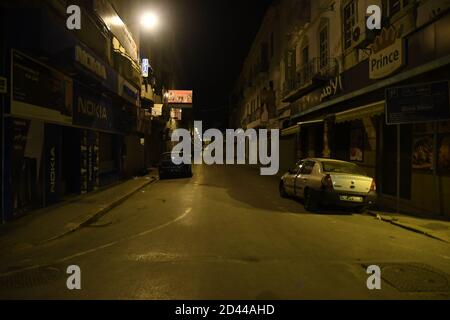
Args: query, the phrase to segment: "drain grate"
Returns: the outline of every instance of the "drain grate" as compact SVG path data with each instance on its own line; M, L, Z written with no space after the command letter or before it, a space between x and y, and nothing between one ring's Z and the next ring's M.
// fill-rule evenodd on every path
M377 264L381 269L381 275L382 279L397 289L402 292L450 292L450 283L448 275L428 265L412 263L387 263L383 264ZM362 266L366 268L371 264L366 264Z
M0 288L5 289L9 289L30 288L48 284L53 282L59 279L62 275L61 269L56 266L44 266L22 271L20 271L4 276L0 276Z

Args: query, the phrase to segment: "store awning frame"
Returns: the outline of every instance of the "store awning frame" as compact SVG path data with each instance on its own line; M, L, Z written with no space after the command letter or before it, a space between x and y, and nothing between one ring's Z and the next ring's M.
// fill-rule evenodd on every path
M365 117L370 117L378 115L381 115L385 113L385 99L371 104L355 108L348 110L335 114L335 123L342 123L362 119Z
M285 129L281 130L281 136L286 136L299 133L301 131L301 127L306 125L310 125L322 123L324 122L324 119L315 119L315 120L299 122L295 125Z
M324 122L324 119L317 119L315 120L299 122L296 124L301 128L302 126L314 124L318 124Z
M300 127L297 123L297 125L292 126L288 128L281 130L281 135L282 137L291 135L296 134L300 131Z

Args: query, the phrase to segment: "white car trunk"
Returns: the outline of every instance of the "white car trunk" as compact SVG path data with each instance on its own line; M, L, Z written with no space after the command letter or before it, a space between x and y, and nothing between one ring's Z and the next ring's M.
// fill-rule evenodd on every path
M369 192L372 184L373 179L369 177L362 176L349 174L339 174L333 173L330 174L332 181L334 189L339 192L348 192L367 193Z

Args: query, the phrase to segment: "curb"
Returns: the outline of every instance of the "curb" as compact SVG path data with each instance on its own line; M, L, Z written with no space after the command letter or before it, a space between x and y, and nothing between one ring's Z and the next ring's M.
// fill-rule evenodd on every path
M450 243L448 240L434 234L422 228L413 225L400 222L395 218L389 217L384 216L378 213L368 210L368 214L379 219L383 221L402 228L413 232L421 234L434 239L437 240L442 241L446 243Z
M37 244L42 245L62 238L70 234L75 232L84 227L88 226L99 219L107 213L124 202L132 196L144 188L158 181L158 178L152 178L140 186L127 193L118 199L109 204L105 207L100 209L89 216L81 222L72 227L66 231L58 235L42 241Z

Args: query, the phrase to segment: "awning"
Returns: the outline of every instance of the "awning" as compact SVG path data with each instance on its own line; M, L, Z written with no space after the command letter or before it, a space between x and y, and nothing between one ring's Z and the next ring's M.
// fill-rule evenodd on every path
M298 125L294 125L294 126L281 130L281 136L286 136L296 134L299 132L300 128L300 126Z
M315 124L321 123L324 122L324 119L318 119L314 120L301 122L298 122L298 125L301 127L306 125Z
M335 114L335 123L339 123L351 121L361 119L365 117L370 117L378 115L384 114L385 110L385 100L364 106L356 108L339 113Z

